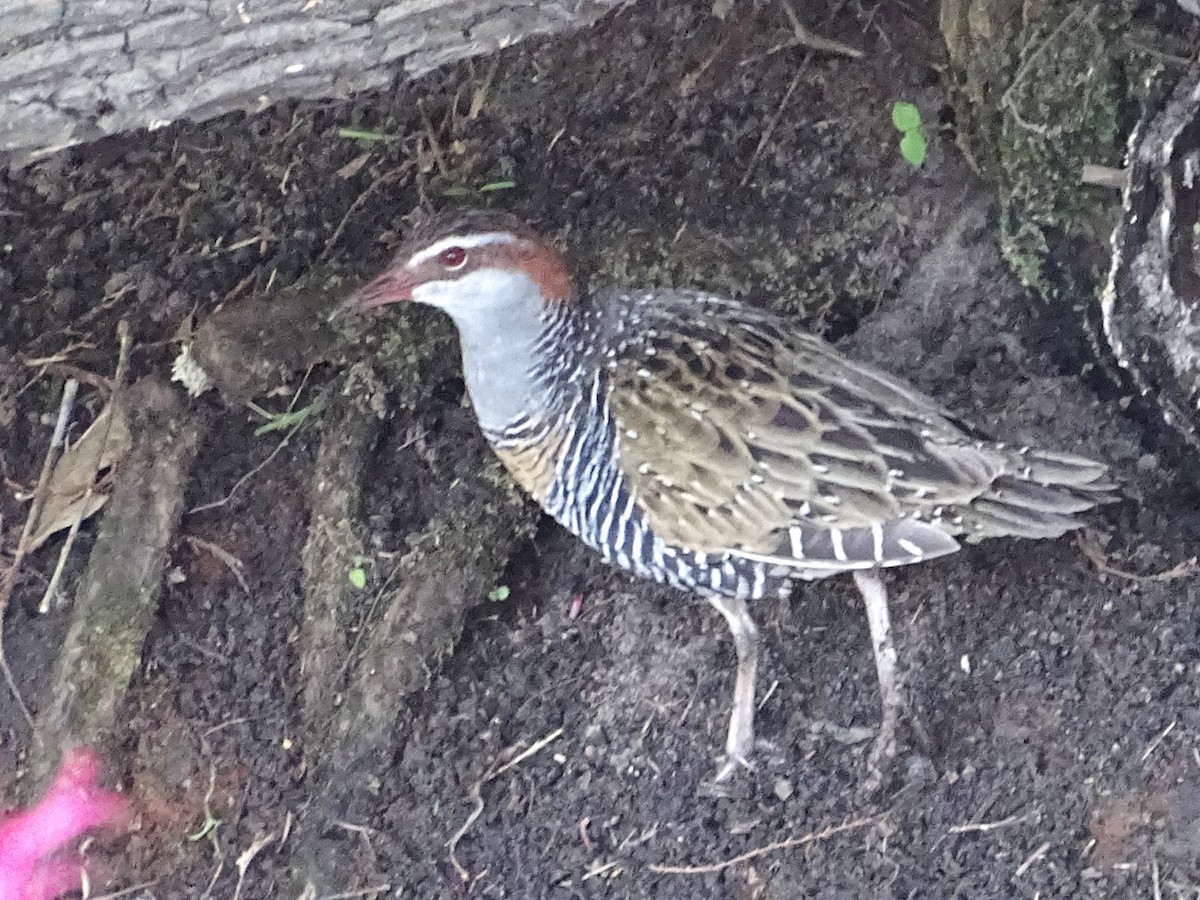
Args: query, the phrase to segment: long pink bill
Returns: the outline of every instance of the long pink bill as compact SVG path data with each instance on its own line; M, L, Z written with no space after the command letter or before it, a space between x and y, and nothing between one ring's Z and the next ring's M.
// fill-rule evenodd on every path
M408 272L393 269L389 270L356 291L331 314L330 320L348 313L361 314L400 302L410 301L416 282Z

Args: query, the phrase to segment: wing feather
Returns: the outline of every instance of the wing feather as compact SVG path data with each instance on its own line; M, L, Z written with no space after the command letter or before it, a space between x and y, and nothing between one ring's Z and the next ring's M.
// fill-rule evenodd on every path
M727 552L783 564L838 568L895 564L951 551L959 546L945 529L919 520L939 508L970 503L1006 469L1005 455L971 438L938 406L895 380L848 360L820 338L783 328L779 319L708 296L679 293L671 303L655 297L655 311L643 310L640 333L624 335L622 350L606 360L609 406L615 427L618 458L649 526L668 543L699 552Z

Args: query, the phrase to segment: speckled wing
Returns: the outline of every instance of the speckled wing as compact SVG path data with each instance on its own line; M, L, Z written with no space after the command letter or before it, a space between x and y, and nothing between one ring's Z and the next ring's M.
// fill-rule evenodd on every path
M779 318L704 295L680 294L648 299L606 366L619 463L634 491L638 508L655 533L669 543L694 551L735 554L815 570L835 570L904 564L958 549L952 534L964 530L961 511L983 494L1012 466L1011 453L972 439L935 404L891 378L850 361L820 339L789 328ZM1073 499L1066 504L1077 511L1093 504Z

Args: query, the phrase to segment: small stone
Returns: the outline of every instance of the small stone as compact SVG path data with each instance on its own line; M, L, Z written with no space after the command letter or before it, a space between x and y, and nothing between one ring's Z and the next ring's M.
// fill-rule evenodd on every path
M50 302L51 311L57 316L62 318L66 318L70 316L75 306L78 299L78 294L73 288L67 287L62 287L55 292Z
M120 293L131 283L132 279L131 275L127 272L118 272L110 276L106 281L104 285L104 292L106 296L114 296Z
M907 759L904 775L905 784L914 787L930 785L937 780L937 773L932 761L926 756L919 754L914 754Z
M794 794L794 788L788 779L779 779L774 783L773 792L778 799L782 801L788 800Z

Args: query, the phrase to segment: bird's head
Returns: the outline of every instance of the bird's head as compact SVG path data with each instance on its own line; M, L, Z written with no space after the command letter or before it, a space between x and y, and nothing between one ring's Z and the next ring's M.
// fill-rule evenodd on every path
M444 309L462 329L504 328L506 317L535 315L540 317L556 304L571 303L574 293L573 279L563 255L521 221L504 213L478 212L434 219L414 233L400 249L390 267L350 297L343 308L349 311L362 312L410 300Z

